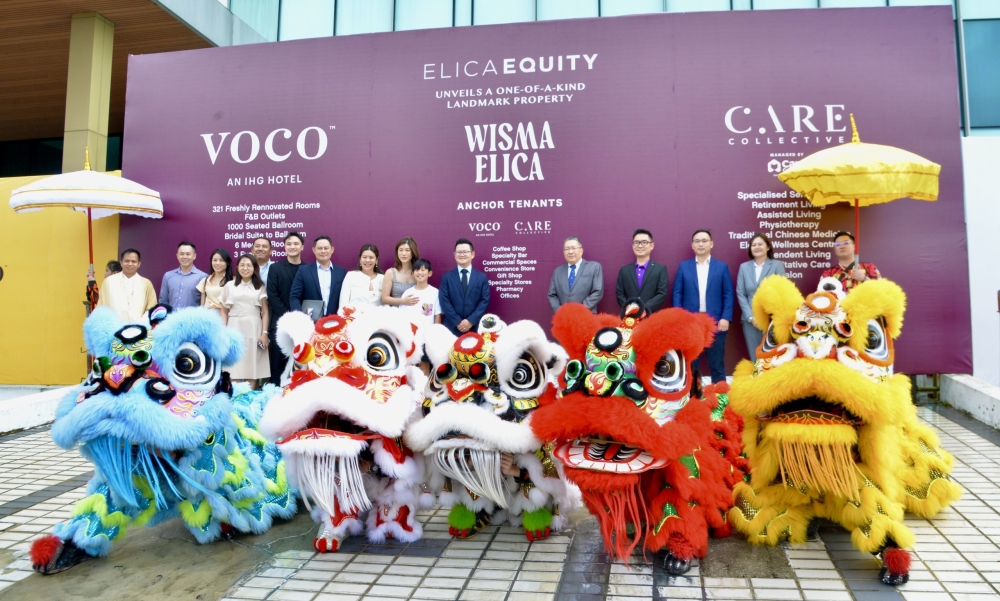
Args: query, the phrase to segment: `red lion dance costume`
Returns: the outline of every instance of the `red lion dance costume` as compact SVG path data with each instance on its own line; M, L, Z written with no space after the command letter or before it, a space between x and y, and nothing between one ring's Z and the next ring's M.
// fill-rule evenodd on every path
M728 536L730 529L726 519L734 484L744 477L745 462L740 456L741 418L727 408L726 384L713 385L701 391L690 363L711 343L715 326L709 317L669 308L647 317L640 301L628 301L621 317L591 314L582 304L562 306L553 319L553 335L571 356L564 375L566 387L562 398L537 409L530 423L538 439L555 441L554 455L564 463L566 478L579 486L588 509L598 519L607 550L619 559L627 559L643 538L645 551L662 552L664 569L675 576L687 572L693 559L706 554L710 529L715 536Z

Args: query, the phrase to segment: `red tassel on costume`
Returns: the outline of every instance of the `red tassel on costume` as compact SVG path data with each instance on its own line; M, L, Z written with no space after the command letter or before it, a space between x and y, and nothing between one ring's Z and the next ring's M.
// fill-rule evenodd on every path
M675 558L683 560L692 560L695 556L695 549L680 533L672 533L667 543L667 548Z
M882 552L884 565L890 574L897 576L906 575L909 573L911 562L911 556L906 550L896 547L888 547Z
M635 548L645 536L648 522L646 508L640 501L642 497L636 484L623 489L605 490L585 489L581 491L584 500L591 512L598 520L606 549L616 558L627 562ZM627 532L628 523L634 528L631 538Z
M46 566L52 561L62 548L64 542L55 535L50 534L34 540L30 549L30 556L33 566Z

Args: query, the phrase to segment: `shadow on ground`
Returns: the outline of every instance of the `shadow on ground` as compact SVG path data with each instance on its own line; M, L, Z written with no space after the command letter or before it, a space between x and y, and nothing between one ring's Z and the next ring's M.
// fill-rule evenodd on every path
M93 601L141 599L148 601L183 599L190 600L216 601L236 583L250 576L275 553L291 550L311 550L316 526L307 512L300 512L291 521L279 523L260 536L242 536L232 541L199 545L178 519L156 527L132 529L123 541L119 542L108 557L90 560L60 573L49 576L33 575L5 589L0 595L6 601L72 600L85 599Z

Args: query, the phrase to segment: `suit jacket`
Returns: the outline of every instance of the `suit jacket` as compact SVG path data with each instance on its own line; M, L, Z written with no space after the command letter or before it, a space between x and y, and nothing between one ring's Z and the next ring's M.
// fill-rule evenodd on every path
M557 267L554 271L548 292L548 298L553 311L557 310L561 305L572 302L582 303L596 315L597 305L603 297L603 272L600 263L581 259L577 267L573 288L571 290L568 283L569 265L565 263Z
M637 266L635 262L623 266L619 271L616 284L616 296L619 306L623 307L629 298L640 297L650 312L658 311L663 307L667 299L668 291L668 272L665 265L650 260L647 264L641 289L638 284L635 270Z
M322 295L319 282L316 263L303 263L296 273L293 281L289 297L289 309L295 311L301 311L303 300L315 300L322 301ZM339 302L343 281L346 275L346 270L342 267L331 263L331 280L329 296L324 316L336 314L339 308Z
M458 324L465 319L469 320L473 326L470 331L475 331L488 308L490 299L490 289L488 279L485 273L473 268L469 268L469 280L466 293L463 292L459 269L455 268L446 272L442 277L439 288L439 302L443 316L443 324L457 336L462 334L457 328Z
M741 264L738 272L736 292L742 315L741 319L747 322L752 315L752 301L759 283L766 277L770 275L785 275L783 262L775 259L766 259L762 266L760 280L755 279L755 263L752 259Z
M717 321L723 319L732 322L734 303L733 285L727 264L712 257L709 263L708 279L706 289L706 313ZM673 289L673 305L695 313L699 312L700 302L697 272L696 259L692 259L683 262L679 265Z
M270 329L274 330L279 318L291 310L290 303L290 295L295 276L302 264L292 265L286 259L278 262L273 263L269 269L267 284L267 294L270 313Z

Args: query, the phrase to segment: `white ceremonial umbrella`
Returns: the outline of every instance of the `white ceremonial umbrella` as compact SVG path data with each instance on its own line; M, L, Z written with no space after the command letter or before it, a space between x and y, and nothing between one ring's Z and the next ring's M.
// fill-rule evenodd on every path
M130 214L153 218L163 218L163 208L159 193L128 179L90 170L88 148L84 170L60 174L38 180L14 190L10 198L10 205L16 213L30 212L52 207L65 207L88 214L88 229L90 270L94 269L93 249L92 220L116 214Z

